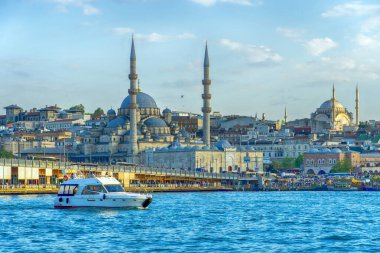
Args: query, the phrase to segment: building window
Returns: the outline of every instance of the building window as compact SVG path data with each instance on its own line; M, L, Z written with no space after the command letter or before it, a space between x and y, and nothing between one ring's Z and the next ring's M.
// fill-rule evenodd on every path
M336 164L336 159L333 159L333 164Z
M332 164L332 159L329 159L329 164Z

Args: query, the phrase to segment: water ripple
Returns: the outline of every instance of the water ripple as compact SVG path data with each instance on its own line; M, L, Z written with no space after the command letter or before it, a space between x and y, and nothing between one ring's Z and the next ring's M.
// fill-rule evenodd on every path
M216 192L214 193L175 193L155 194L153 203L148 210L128 210L96 209L58 210L52 208L53 196L46 195L22 196L0 196L0 252L7 252L120 252L201 252L205 251L216 252L380 252L380 210L378 193L353 192Z

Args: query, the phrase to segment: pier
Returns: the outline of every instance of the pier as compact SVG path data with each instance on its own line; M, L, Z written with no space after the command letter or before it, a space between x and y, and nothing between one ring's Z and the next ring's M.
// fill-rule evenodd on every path
M184 191L249 190L257 189L260 179L255 175L245 175L233 173L215 173L191 171L185 170L161 168L130 164L116 165L109 165L52 161L32 160L4 159L0 159L0 194L16 194L55 193L59 185L64 179L65 175L69 177L73 174L78 174L87 175L92 174L96 176L112 176L118 179L127 190L134 191L146 190L158 192L163 191Z

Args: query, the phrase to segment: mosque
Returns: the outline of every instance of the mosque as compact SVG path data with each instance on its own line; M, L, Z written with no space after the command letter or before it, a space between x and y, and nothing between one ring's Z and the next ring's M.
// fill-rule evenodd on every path
M335 91L335 85L333 85L333 91L332 98L322 103L320 107L313 113L311 115L311 127L313 132L316 133L322 132L327 130L330 131L343 131L351 127L358 127L359 123L359 94L358 87L356 87L356 108L355 106L356 111L355 124L354 121L353 114L346 109L336 98Z
M211 97L210 90L208 50L206 45L204 63L204 79L202 83L204 87L203 101L203 140L191 138L191 135L183 129L179 129L178 125L172 121L172 114L171 110L167 108L161 112L153 98L149 95L141 91L136 68L136 57L134 41L132 37L131 53L130 56L130 72L129 76L130 82L129 94L122 102L117 112L111 108L107 113L108 123L103 127L93 128L86 133L84 137L80 155L77 160L102 162L123 161L136 162L142 151L151 148L157 148L168 147L175 141L183 144L187 146L202 145L210 146L210 116L211 110L210 103Z
M179 129L178 125L172 121L172 112L167 108L161 112L153 98L149 95L141 91L136 70L136 56L134 42L132 37L130 61L130 72L129 76L130 82L129 94L122 102L117 112L111 108L107 113L108 123L103 127L92 128L84 135L81 151L76 160L84 161L110 163L115 162L128 162L150 166L191 170L200 170L218 173L250 170L263 171L263 153L250 147L232 147L228 141L222 140L212 146L210 142L210 128L211 96L210 87L211 83L209 70L210 68L207 44L205 50L203 69L204 74L202 82L203 88L202 98L203 102L203 118L202 139L193 138L183 129Z

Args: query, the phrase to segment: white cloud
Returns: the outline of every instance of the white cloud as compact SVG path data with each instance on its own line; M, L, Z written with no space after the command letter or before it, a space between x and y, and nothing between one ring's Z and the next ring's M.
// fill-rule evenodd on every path
M276 30L279 33L288 38L295 39L296 39L300 38L303 32L304 31L293 29L281 27L277 27Z
M135 33L134 36L135 39L147 42L164 42L176 40L185 40L192 39L196 37L194 34L186 32L175 35L167 35L161 34L154 32L147 34ZM120 36L126 35L130 35L135 31L131 28L127 27L116 27L112 29L112 32L116 35L122 35Z
M137 41L138 40L149 42L164 42L169 40L169 36L164 35L153 32L154 33L146 34L136 34L134 35Z
M191 0L192 2L205 6L212 6L218 3L227 3L240 5L249 6L257 6L262 4L264 3L260 0Z
M192 0L192 2L206 6L210 6L214 5L217 1L215 0Z
M240 53L246 56L249 63L256 64L264 65L269 64L278 63L282 61L283 57L278 54L274 52L269 48L264 46L259 46L247 44L242 44L238 42L229 40L230 39L221 39L220 42L221 45L233 51L239 52Z
M355 57L322 57L306 63L297 65L296 68L301 76L303 72L310 80L314 80L321 83L331 81L331 82L336 81L344 83L353 83L358 81L363 82L371 80L380 80L379 68L376 60L367 58L368 59L364 59L353 56Z
M379 49L380 47L380 38L379 38L376 36L371 36L363 34L358 34L356 37L356 43L360 46L364 47L367 49Z
M306 49L308 50L310 54L317 56L318 56L327 51L333 48L337 47L337 43L335 42L331 39L327 37L325 38L316 38L309 41L305 44Z
M100 10L92 5L93 0L49 0L57 5L56 6L56 7L58 11L63 12L67 12L69 7L74 7L82 9L84 15L91 15L100 14Z
M343 16L354 15L358 16L370 14L378 10L380 10L380 5L372 4L363 4L359 2L351 2L353 3L348 3L334 6L334 7L322 13L323 18L324 17L338 17Z

